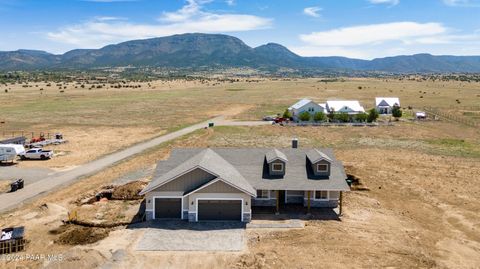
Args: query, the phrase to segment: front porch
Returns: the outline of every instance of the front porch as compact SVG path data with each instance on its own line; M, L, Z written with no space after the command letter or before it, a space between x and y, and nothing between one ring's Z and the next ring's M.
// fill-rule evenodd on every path
M310 219L329 220L338 220L342 213L342 202L343 198L342 192L338 191L299 191L269 190L259 190L257 193L257 198L252 199L252 220L258 219L273 220L302 219L308 220Z
M283 221L295 219L304 220L340 220L340 216L338 208L322 208L314 207L310 208L310 211L302 205L298 204L289 204L281 206L277 212L276 207L266 207L264 206L252 207L252 221Z

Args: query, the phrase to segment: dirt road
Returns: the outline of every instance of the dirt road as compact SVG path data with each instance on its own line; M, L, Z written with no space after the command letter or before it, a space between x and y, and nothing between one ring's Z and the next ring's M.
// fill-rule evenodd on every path
M238 125L244 126L246 125L255 126L272 124L269 122L256 121L248 122L236 122L227 120L222 116L218 116L207 121L193 125L139 144L132 146L120 151L116 152L75 168L69 171L65 172L56 173L48 177L25 186L25 188L14 193L6 193L0 195L0 213L14 208L41 195L44 195L59 187L70 183L74 181L96 173L118 162L126 159L142 152L146 150L172 140L206 127L210 121L217 125L229 125L227 126Z

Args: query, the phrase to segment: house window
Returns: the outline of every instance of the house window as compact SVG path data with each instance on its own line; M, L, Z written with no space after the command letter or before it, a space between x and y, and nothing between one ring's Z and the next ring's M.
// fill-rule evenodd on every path
M315 199L318 200L327 200L328 198L328 191L315 191Z
M284 167L283 163L275 163L273 164L272 165L272 171L277 172L282 172Z
M270 198L270 194L269 190L257 190L257 199L268 199Z
M328 172L328 164L317 164L317 172Z
M311 108L308 108L309 113L310 112L314 112L314 108L313 107L309 107Z

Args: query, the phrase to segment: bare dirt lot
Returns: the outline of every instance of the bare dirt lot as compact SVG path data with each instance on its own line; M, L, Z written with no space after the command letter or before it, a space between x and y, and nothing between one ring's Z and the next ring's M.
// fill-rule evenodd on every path
M152 150L24 206L15 211L1 215L0 226L24 225L29 243L26 253L62 254L64 258L61 262L31 261L15 262L0 261L0 267L13 268L18 264L33 268L47 267L56 268L86 267L91 268L109 265L116 268L233 268L323 268L477 268L480 263L480 200L480 188L477 181L480 177L480 132L474 128L446 121L413 122L403 120L393 126L371 127L284 127L278 126L234 127L217 127L197 132ZM125 226L107 229L97 228L62 227L69 211L78 210L79 216L91 221L103 216L103 221L114 221L116 216L123 215L121 221L133 216L140 202L108 201L81 208L78 200L125 175L135 171L149 169L159 160L167 158L171 147L290 147L291 137L299 137L300 147L333 147L337 156L347 166L347 172L359 178L367 190L350 192L344 196L344 214L340 221L309 220L304 229L284 230L247 229L248 249L240 253L206 252L138 252L135 248L143 233L141 229L131 229ZM445 82L445 87L433 82L372 81L360 79L336 84L328 84L304 81L271 81L268 88L262 83L240 84L233 87L244 90L227 91L230 85L211 86L204 95L217 95L218 101L228 108L228 103L243 105L250 102L254 106L235 117L244 119L269 114L305 95L320 99L329 96L352 98L373 102L374 95L400 95L403 106L425 104L448 108L460 95L462 102L474 103L480 91L480 85ZM61 239L64 232L79 229L87 235L95 235L92 241L71 243ZM278 98L270 98L278 88ZM362 91L358 91L357 85L363 85ZM104 212L123 212L116 214L108 214ZM417 96L421 90L424 98Z

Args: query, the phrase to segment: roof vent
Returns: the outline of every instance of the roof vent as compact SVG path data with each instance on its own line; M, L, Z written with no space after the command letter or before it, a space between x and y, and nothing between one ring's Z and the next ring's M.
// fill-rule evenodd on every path
M298 148L298 139L297 138L293 138L292 141L292 148Z

